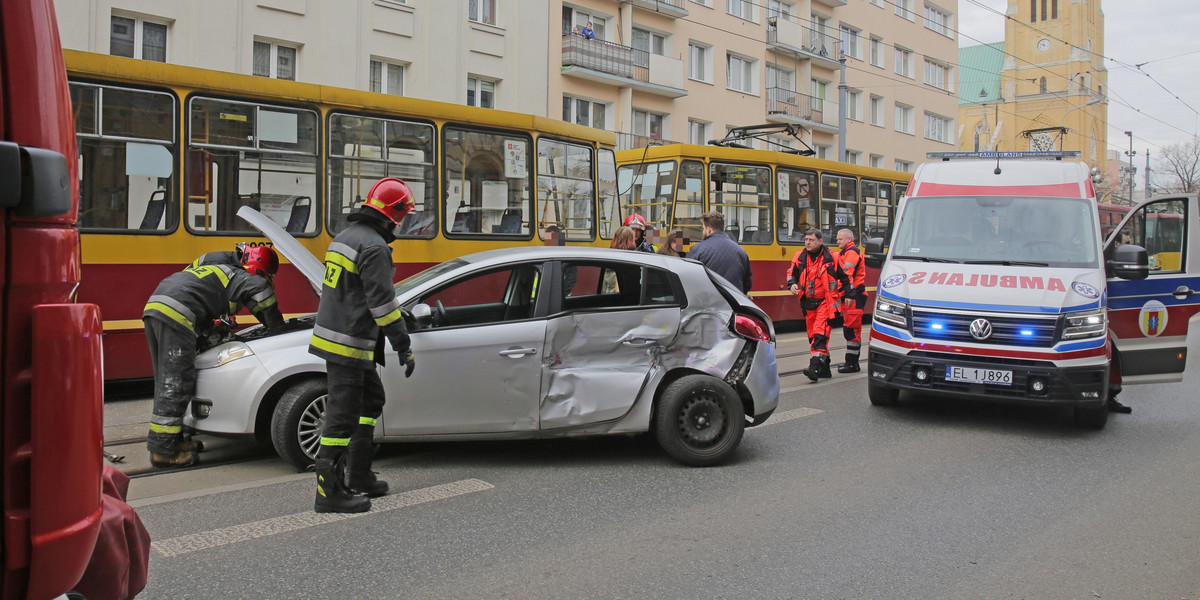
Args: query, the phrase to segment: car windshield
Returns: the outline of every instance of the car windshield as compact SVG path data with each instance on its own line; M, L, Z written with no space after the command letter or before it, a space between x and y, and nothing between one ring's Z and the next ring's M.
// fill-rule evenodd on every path
M461 259L453 259L431 267L413 275L395 284L395 292L398 296L409 290L414 288L443 274L457 269L469 263Z
M1093 203L1087 199L989 196L985 197L915 197L909 199L896 231L891 259L982 264L1009 264L1033 267L1088 268L1098 267L1097 218Z

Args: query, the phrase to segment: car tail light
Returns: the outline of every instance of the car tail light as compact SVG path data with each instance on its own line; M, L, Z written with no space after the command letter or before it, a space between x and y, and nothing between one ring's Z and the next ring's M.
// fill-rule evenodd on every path
M770 341L769 329L764 321L756 317L744 314L736 314L734 321L734 331L738 334L750 340L768 342Z

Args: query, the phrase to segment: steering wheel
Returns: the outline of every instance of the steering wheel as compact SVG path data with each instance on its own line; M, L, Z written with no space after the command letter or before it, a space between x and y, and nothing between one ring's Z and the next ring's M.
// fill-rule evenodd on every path
M439 324L444 325L448 325L450 321L448 314L442 302L439 299L436 303L436 314Z

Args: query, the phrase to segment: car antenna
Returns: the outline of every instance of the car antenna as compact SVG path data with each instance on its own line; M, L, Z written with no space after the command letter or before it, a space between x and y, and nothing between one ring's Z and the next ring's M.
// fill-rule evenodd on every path
M998 152L997 155L997 163L993 173L996 175L1000 175L1001 173L1000 162L1000 156Z

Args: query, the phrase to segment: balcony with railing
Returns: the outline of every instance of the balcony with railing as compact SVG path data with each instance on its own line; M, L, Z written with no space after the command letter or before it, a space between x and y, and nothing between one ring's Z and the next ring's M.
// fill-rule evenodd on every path
M837 105L826 100L799 93L793 90L777 87L767 88L766 103L766 120L770 122L799 124L817 130L836 133Z
M684 64L682 60L656 55L646 51L572 33L565 33L562 38L562 74L622 87L630 87L649 93L674 98L686 96L688 92L684 88Z
M688 16L689 12L684 6L684 0L632 0L632 3L635 8L640 8L664 16L675 18L680 18Z
M778 52L782 52L823 63L827 68L835 68L839 66L837 58L837 39L832 36L819 32L785 17L773 17L768 19L767 30L767 46Z

